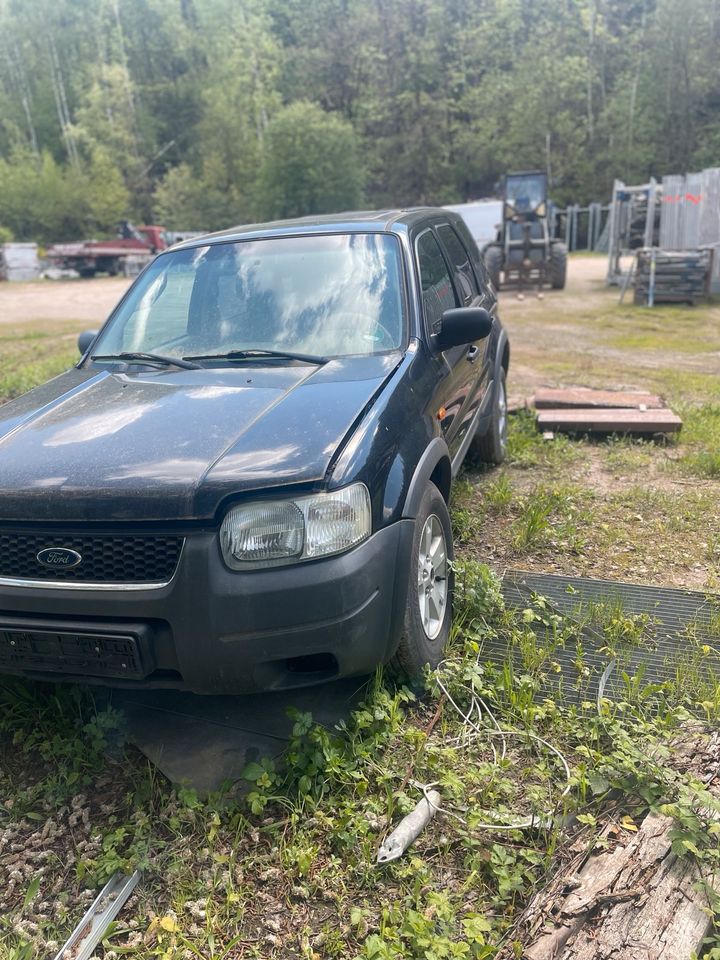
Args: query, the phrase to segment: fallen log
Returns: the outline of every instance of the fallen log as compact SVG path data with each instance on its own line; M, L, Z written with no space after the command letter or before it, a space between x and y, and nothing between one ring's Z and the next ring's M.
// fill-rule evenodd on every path
M690 856L679 857L673 852L671 834L677 823L668 817L651 812L637 831L610 851L592 855L578 872L556 877L547 891L540 892L529 906L522 960L688 960L698 952L713 922L703 884L717 887L718 878L707 874L708 869ZM717 796L720 771L720 735L714 734L707 740L698 733L699 728L691 727L672 744L676 768L691 771Z
M554 919L523 952L525 960L689 960L708 934L711 922L706 903L696 889L697 882L703 878L698 863L689 857L680 858L672 852L670 834L675 822L671 818L650 813L628 845L591 858L578 877L579 885L567 895Z

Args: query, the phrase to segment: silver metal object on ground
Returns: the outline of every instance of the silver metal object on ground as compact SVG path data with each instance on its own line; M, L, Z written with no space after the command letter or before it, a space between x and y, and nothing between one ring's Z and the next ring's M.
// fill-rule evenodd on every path
M136 871L130 876L117 872L107 883L57 955L54 960L88 960L102 939L111 923L115 919L139 881L141 876L140 871Z
M384 864L399 859L425 828L440 807L441 801L441 795L435 790L427 790L425 796L421 799L412 812L405 817L385 840L379 849L377 856L377 864Z

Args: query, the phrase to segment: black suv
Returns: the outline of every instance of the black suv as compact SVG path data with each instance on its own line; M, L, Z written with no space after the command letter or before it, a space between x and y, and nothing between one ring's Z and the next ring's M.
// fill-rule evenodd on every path
M241 228L192 240L160 255L135 281L99 333L82 334L79 365L59 377L0 408L0 672L128 685L179 687L198 692L236 692L287 688L365 672L390 659L411 675L440 660L451 622L452 540L447 504L452 479L470 447L485 461L499 463L505 454L508 340L498 318L496 297L475 244L459 215L422 208L328 216Z

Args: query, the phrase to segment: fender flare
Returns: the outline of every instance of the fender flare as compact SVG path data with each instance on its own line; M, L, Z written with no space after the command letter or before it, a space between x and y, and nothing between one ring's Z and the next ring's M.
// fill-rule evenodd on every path
M424 451L417 465L408 489L402 514L403 518L414 518L427 485L438 466L441 472L441 494L448 500L452 474L450 453L446 441L440 437L435 437Z

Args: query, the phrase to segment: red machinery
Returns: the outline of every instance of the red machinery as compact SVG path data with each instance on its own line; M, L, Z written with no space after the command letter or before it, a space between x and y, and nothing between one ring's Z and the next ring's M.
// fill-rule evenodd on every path
M102 272L115 276L122 271L123 261L131 257L150 258L168 246L163 226L147 225L135 227L125 220L120 226L117 239L102 241L83 241L54 244L47 249L46 256L58 267L76 270L82 277L90 277Z

